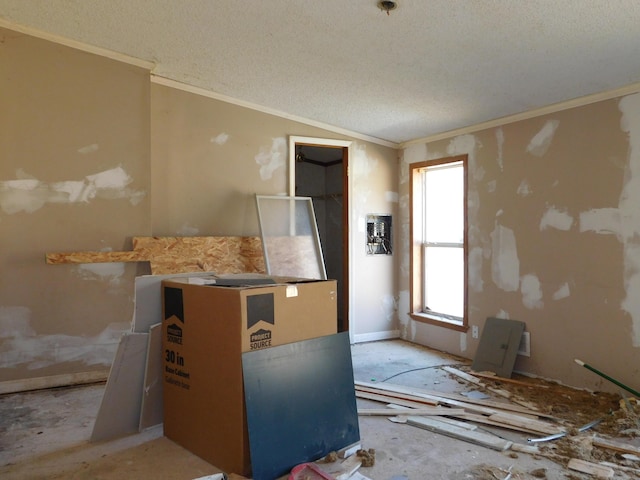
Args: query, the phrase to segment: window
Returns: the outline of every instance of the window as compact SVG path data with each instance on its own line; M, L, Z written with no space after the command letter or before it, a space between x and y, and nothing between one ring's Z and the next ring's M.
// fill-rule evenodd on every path
M466 210L467 170L467 155L410 164L410 189L411 245L410 256L411 274L410 279L411 317L416 320L462 331L467 331L467 214Z

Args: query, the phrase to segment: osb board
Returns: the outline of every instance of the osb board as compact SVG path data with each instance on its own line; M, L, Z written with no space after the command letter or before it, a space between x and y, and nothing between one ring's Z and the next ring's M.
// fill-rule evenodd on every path
M125 252L87 252L51 253L46 255L46 262L50 264L149 261L153 274L165 274L210 271L218 274L227 273L264 273L265 269L261 241L259 237L218 236L216 237L133 237L133 251Z

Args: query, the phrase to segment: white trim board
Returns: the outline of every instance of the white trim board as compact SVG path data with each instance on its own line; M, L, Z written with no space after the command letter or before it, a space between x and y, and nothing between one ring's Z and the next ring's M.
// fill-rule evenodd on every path
M6 381L0 382L0 395L46 389L106 382L109 372L108 370L93 371L65 374Z
M361 334L355 334L353 337L353 343L362 343L383 340L396 339L400 338L400 330L392 330L390 331L386 331L376 332Z
M279 117L332 132L357 139L392 148L397 149L401 146L396 143L344 129L331 125L290 114L274 109L238 99L210 91L203 88L194 86L151 73L151 82L156 84L161 85L214 99L264 113Z
M155 63L150 61L143 60L120 53L99 47L94 46L64 37L14 23L6 20L0 19L0 27L15 31L21 33L85 52L97 55L132 65L152 71L155 67Z
M433 142L501 126L533 118L595 103L640 92L640 82L619 88L580 97L512 115L507 116L473 125L401 143L399 148L403 149L411 145Z

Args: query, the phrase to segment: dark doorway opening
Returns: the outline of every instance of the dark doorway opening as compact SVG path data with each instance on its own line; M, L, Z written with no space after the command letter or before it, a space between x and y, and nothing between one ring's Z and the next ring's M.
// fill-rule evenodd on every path
M349 279L348 264L348 197L347 193L348 147L332 146L295 143L295 196L312 197L328 279L336 279L338 288L338 332L349 331L348 303Z

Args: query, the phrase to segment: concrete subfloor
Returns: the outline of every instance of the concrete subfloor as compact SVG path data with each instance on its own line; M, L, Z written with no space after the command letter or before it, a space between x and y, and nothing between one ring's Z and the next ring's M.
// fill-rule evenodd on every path
M88 443L105 385L85 386L6 395L0 397L0 479L119 479L124 478L189 480L218 472L216 468L164 437L160 425L139 434L104 443ZM372 480L411 480L438 479L455 480L478 479L579 479L591 477L567 470L564 466L545 458L522 453L500 452L404 424L393 423L385 417L361 416L359 422L362 448L375 450L375 466L360 469L361 473ZM352 357L355 380L390 383L445 392L463 393L472 390L468 385L460 383L439 367L447 365L466 365L467 361L400 340L390 340L352 345ZM499 429L490 429L494 434L526 445L525 435ZM362 408L378 408L383 405L358 398L358 406Z

